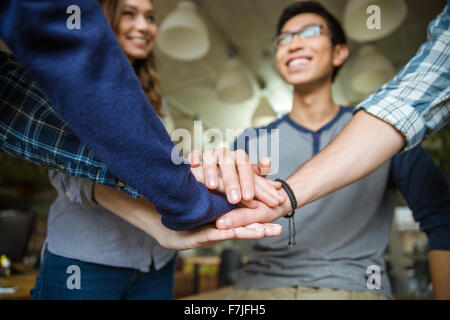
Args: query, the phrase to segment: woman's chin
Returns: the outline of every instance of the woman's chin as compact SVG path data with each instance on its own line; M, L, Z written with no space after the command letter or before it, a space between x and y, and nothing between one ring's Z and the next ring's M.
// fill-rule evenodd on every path
M132 59L133 60L142 60L146 58L149 54L149 52L145 51L128 51L130 52L126 52L127 57Z

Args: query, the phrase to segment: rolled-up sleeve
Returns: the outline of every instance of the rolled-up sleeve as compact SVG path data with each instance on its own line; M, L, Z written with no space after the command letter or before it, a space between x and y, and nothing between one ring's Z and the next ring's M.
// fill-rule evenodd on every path
M395 77L362 102L355 108L355 112L362 109L375 116L391 124L404 135L407 143L404 150L409 150L418 144L427 136L437 131L447 123L450 115L450 11L448 3L443 11L428 25L428 41L421 46L416 54L398 73Z
M80 204L86 208L92 208L98 206L98 205L92 196L92 191L93 183L86 179L76 178L60 172L49 170L48 175L50 182L60 195L63 195L68 198L71 202Z

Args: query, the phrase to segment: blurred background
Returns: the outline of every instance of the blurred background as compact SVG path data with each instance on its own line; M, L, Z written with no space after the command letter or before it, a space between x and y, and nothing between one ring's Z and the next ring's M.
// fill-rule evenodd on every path
M178 128L186 128L194 137L194 120L202 121L203 130L217 128L225 134L226 129L240 129L267 124L291 110L292 89L281 80L275 67L273 39L279 14L293 0L197 0L189 1L167 0L153 0L160 31L155 52L166 106L165 123L169 133ZM426 39L427 25L445 6L446 0L389 0L383 1L345 0L319 1L337 17L346 30L351 54L334 83L333 92L336 102L346 106L354 106L392 77L411 58ZM27 220L28 229L23 230L26 240L16 259L22 263L25 269L38 266L39 252L45 237L48 208L57 195L47 180L47 170L0 152L0 208L3 212L22 209L33 212L32 219ZM426 237L418 228L399 194L390 243L386 255L394 293L397 297L420 298L432 297L426 257ZM177 298L216 289L222 284L230 284L232 280L219 277L221 255L231 256L243 263L250 252L251 241L231 241L209 249L188 250L180 253L179 276ZM448 126L423 143L449 182L450 180L450 127ZM381 10L382 30L368 30L365 24L368 15L365 11L369 4L377 4ZM212 142L205 136L204 147ZM0 42L0 49L7 50L6 46Z

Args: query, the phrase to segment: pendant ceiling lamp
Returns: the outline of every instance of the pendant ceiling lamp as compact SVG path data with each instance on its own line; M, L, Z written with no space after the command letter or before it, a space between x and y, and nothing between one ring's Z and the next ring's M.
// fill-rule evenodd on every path
M258 106L255 110L255 111L252 117L252 127L261 127L265 126L269 124L277 119L277 114L272 107L266 97L262 97Z
M349 0L344 11L343 25L347 36L353 40L360 42L367 42L377 40L387 36L399 28L405 19L407 14L408 8L404 0Z
M367 45L361 48L353 64L350 74L350 78L351 88L358 93L367 95L373 92L392 78L395 74L394 68L389 60L383 55L372 45Z
M216 91L218 98L224 102L231 103L239 103L245 101L249 99L253 96L253 88L249 76L243 66L237 58L231 58L223 75L219 79L216 85Z
M202 58L209 52L210 44L208 30L205 24L198 14L195 3L184 0L179 2L177 6L162 22L159 28L159 33L156 42L159 49L168 56L174 59L185 61L190 61Z

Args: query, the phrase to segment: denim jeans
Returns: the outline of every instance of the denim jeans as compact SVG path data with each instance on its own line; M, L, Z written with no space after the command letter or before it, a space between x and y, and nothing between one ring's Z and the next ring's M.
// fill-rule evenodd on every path
M168 264L158 271L152 265L150 271L145 273L134 269L114 267L84 262L55 255L46 250L44 258L40 265L40 269L35 286L31 291L32 300L70 300L75 299L100 300L162 300L173 299L175 266L175 257Z

